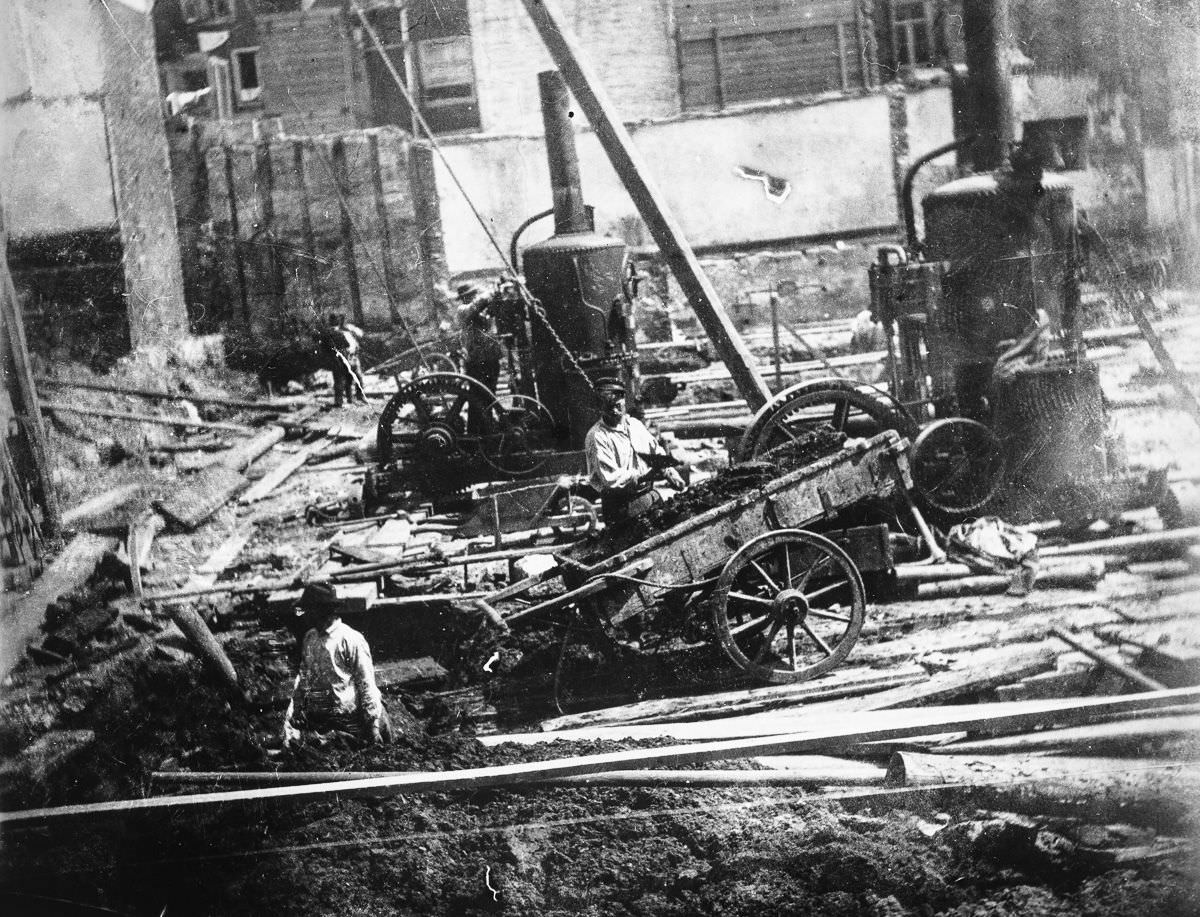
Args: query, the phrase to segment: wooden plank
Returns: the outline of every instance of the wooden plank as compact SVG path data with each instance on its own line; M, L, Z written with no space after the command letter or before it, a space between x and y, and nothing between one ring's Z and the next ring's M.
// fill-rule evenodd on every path
M244 491L238 498L239 505L247 505L265 498L289 477L306 464L309 457L327 444L325 440L318 441L302 448L287 458Z
M835 702L846 709L865 710L879 710L941 703L967 695L981 693L1000 684L1010 683L1052 668L1060 651L1052 640L1034 643L1019 644L975 653L961 659L961 670L937 673L926 682L912 686L897 688L864 697Z
M624 770L551 779L538 783L544 786L666 786L712 787L731 786L871 786L883 784L887 768L848 760L818 756L787 756L788 760L800 763L788 768L774 767L762 770L692 770L658 769ZM407 776L411 772L395 771L358 772L175 772L154 772L152 779L161 785L292 786L305 784Z
M1060 627L1055 627L1049 632L1055 637L1126 679L1144 688L1151 690L1158 690L1165 687L1161 683L1126 665L1122 662L1083 643Z
M1171 716L1158 716L1063 728L1042 730L1037 732L954 742L927 750L933 754L988 754L1083 749L1093 754L1118 746L1138 746L1149 740L1159 740L1182 736L1200 736L1200 710Z
M91 528L103 530L116 529L127 524L126 513L119 519L107 517L110 513L128 506L136 501L141 502L143 506L146 498L146 488L141 484L134 483L113 487L63 512L61 518L61 523L64 528L72 529Z
M254 428L241 424L213 421L190 420L185 418L173 417L78 406L55 401L40 399L39 404L43 411L64 412L110 419L125 420L133 422L202 429L213 429L247 433L252 432Z
M154 812L177 813L248 803L260 806L278 801L301 802L308 800L388 796L397 794L473 790L633 768L689 764L762 755L815 753L864 741L896 739L938 731L966 731L997 726L1001 718L1009 729L1035 729L1049 722L1200 701L1200 687L1118 697L1056 702L1038 702L1031 708L1012 710L1002 718L991 712L964 712L962 708L944 708L934 723L920 711L891 713L889 725L868 731L845 725L822 731L621 751L446 772L426 772L348 782L338 781L291 787L279 787L33 809L0 813L0 824L7 828Z
M284 439L286 432L282 424L268 427L251 439L244 442L230 450L214 457L213 462L240 472L244 471L255 461Z
M154 505L174 523L189 531L198 527L248 485L248 480L241 474L221 464L215 464L204 469L174 489L168 496L158 499Z
M929 677L921 666L909 666L895 671L860 669L843 670L805 683L754 688L693 697L673 698L641 702L552 718L541 722L541 729L548 732L559 730L618 723L677 722L738 714L745 714L842 697L926 681Z
M223 396L206 396L187 393L176 393L90 381L78 381L40 376L35 380L39 386L100 391L149 399L189 401L198 404L210 404L246 410L273 412L291 410L294 405L288 402L279 401L240 399Z
M117 546L117 539L91 534L80 534L71 540L63 551L36 582L28 593L5 602L0 619L0 631L3 635L0 645L0 680L8 674L20 659L30 641L38 634L48 605L62 595L80 587L91 577L103 556Z

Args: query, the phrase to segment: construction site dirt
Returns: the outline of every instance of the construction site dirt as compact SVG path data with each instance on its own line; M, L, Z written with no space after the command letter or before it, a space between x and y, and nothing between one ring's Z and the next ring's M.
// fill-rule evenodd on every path
M2 888L7 913L339 913L1039 915L1195 914L1200 908L1197 820L1194 599L1200 587L1189 542L1097 550L1106 560L1087 588L1048 586L1019 597L996 592L872 602L858 645L835 673L795 685L752 687L712 644L626 631L615 649L564 613L503 634L468 602L405 604L405 596L484 593L508 585L508 561L448 564L403 578L385 569L379 602L345 616L372 644L385 703L408 732L389 747L311 744L283 750L281 724L296 672L295 583L330 564L330 544L390 556L395 525L307 515L357 494L363 465L344 455L329 472L304 462L261 500L226 503L192 531L170 523L157 534L140 584L148 601L134 600L126 568L110 559L50 611L37 648L7 679L0 708ZM75 419L51 430L58 477L74 507L121 486L138 485L142 506L103 509L88 528L123 535L145 506L173 492L184 474L142 423ZM1186 513L1200 431L1170 404L1147 404L1158 379L1148 347L1127 339L1101 360L1103 381L1130 466L1169 467ZM247 702L232 698L172 622L171 603L199 609L230 659ZM466 549L430 513L410 512L405 547L462 559ZM323 445L367 433L378 403L312 415ZM1053 637L1055 627L1161 684L1153 692ZM1196 374L1196 324L1178 324L1167 339L1185 374ZM594 560L674 524L678 516L661 515L648 528L582 549ZM713 507L738 491L721 477L684 501L683 516ZM696 467L719 464L723 442L679 439L676 452ZM259 481L300 454L286 439L263 456ZM107 608L90 633L62 629L87 608ZM1085 740L1063 735L1055 757L1034 746L1070 729L1092 729ZM212 406L205 419L250 424L251 414ZM131 399L94 392L90 405L129 410ZM293 400L281 422L320 401L320 389ZM1095 538L1134 534L1150 513ZM1074 756L1089 763L1086 779L1059 768ZM1054 535L1041 536L1047 575L1057 548ZM954 777L949 767L968 756L975 778ZM941 761L938 780L916 775L930 757ZM49 735L61 743L38 757L29 750ZM1178 296L1182 317L1195 317L1196 304ZM95 456L97 437L123 444ZM336 783L366 773L372 786ZM547 581L532 600L562 589Z

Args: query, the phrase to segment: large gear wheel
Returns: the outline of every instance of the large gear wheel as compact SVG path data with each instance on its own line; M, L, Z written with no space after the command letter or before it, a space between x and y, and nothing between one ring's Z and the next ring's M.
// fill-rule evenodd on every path
M841 378L823 378L800 383L779 393L758 412L742 438L736 458L740 461L751 461L776 447L792 441L819 424L829 424L835 431L854 436L869 437L890 429L911 440L918 433L918 424L901 404L884 391L871 385Z
M483 443L497 435L500 428L494 395L486 386L469 376L456 373L432 373L420 376L400 386L381 413L377 429L377 451L380 463L385 465L403 458L417 463L425 476L437 476L457 462L475 459L480 456Z

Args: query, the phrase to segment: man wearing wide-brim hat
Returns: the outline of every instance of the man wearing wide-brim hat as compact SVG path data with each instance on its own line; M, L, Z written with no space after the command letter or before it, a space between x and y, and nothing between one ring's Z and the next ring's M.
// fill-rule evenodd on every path
M679 465L641 421L628 415L625 387L619 380L606 378L596 382L595 389L600 401L601 416L584 438L589 482L600 493L605 521L611 525L641 514L663 498L651 484L655 478L663 478L672 489L681 490L686 486L682 476L672 465Z
M344 623L340 616L342 604L333 587L324 582L306 586L299 604L313 625L304 636L300 667L284 722L285 746L298 742L304 733L326 734L335 733L356 735L375 744L392 741L392 725L376 683L371 653L364 636Z

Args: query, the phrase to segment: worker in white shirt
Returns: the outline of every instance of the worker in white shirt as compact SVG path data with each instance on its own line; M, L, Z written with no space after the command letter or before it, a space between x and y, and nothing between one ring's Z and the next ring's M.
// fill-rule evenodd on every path
M300 669L284 721L284 743L289 746L299 741L304 733L347 733L379 745L392 740L392 725L376 683L371 652L363 635L343 623L340 617L340 601L331 585L319 583L306 586L299 605L313 625L304 636Z
M587 433L585 445L589 483L600 492L605 521L611 524L635 517L663 499L650 483L657 477L663 478L670 487L679 490L686 486L675 461L641 421L627 414L626 391L618 380L603 380L595 386L601 399L601 417Z
M334 313L328 317L328 326L325 337L334 381L335 406L341 406L344 396L352 403L357 400L367 403L359 355L360 343L363 336L362 329L346 321L342 314Z

